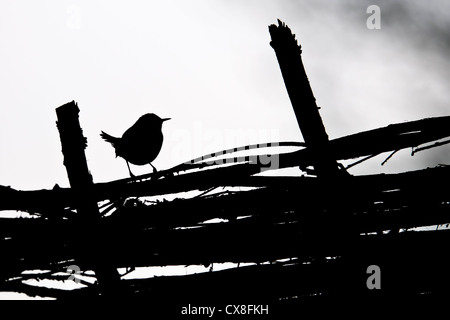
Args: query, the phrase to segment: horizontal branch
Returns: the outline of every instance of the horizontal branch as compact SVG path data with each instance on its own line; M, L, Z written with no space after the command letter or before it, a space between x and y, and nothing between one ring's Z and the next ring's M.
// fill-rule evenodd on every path
M299 299L313 296L339 298L346 300L365 297L371 301L380 295L392 299L406 294L446 292L450 282L446 276L450 267L450 260L445 253L445 244L449 241L450 232L445 231L437 232L409 232L393 236L365 236L350 244L341 256L331 256L313 257L306 263L296 259L284 262L235 268L221 271L209 272L184 276L170 276L141 279L121 280L123 285L133 297L142 297L156 305L163 303L175 305L181 303L201 301L205 303L247 303L254 299L258 303L270 303L271 307L279 303L281 299ZM12 286L7 284L2 287L33 295L50 296L63 299L96 298L95 288L86 288L68 291L34 287L16 283ZM381 266L382 291L368 290L366 284L368 278L367 269L371 265Z

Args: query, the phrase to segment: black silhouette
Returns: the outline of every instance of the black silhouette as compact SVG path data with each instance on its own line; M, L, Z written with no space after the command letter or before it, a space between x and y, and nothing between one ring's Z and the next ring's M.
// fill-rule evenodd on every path
M116 155L125 159L131 177L135 177L129 166L129 162L136 165L141 165L150 164L156 173L157 169L151 163L158 155L161 149L163 141L162 126L163 122L168 120L171 118L161 118L151 112L140 117L135 124L125 131L121 138L114 137L102 131L101 136L104 140L112 144L116 151Z
M269 305L269 314L301 315L309 305L317 312L316 304L335 301L371 307L400 302L404 296L408 307L418 298L448 297L450 257L446 254L450 237L449 223L450 219L450 166L444 165L427 169L391 174L350 175L335 166L343 166L340 161L355 159L346 169L383 153L412 148L412 154L450 143L450 117L446 116L399 123L334 139L328 139L301 61L300 48L289 28L281 22L270 27L272 41L300 128L305 142L279 142L278 146L298 146L299 150L288 152L273 151L266 147L246 146L209 154L158 172L162 179L153 179L154 174L94 184L85 157L86 139L82 134L75 101L57 109L58 127L70 188L56 187L51 190L20 190L0 185L0 210L20 210L32 214L35 219L3 218L0 224L0 291L25 293L30 296L52 297L67 301L125 297L140 298L151 305L151 309L180 315L180 307L196 302L204 306L245 303ZM102 132L103 138L114 145L117 155L136 165L150 163L157 155L162 144L161 119L154 115L145 115L119 139ZM210 265L233 261L239 267L189 275L140 278L122 277L134 268L197 265ZM68 271L73 265L82 271L81 288L69 290L27 284L29 280L70 280ZM262 169L275 170L295 167L305 168L306 176L257 175ZM381 269L381 288L369 288L369 267L374 265ZM266 166L268 156L250 152L264 149L277 158L276 166ZM225 154L234 162L226 166L208 160ZM234 156L243 150L253 154L247 157ZM158 120L156 127L148 123L148 117ZM163 196L163 200L149 201L145 198ZM430 230L417 232L414 228L426 226ZM177 195L174 200L166 200L165 195ZM193 198L190 191L202 192ZM127 271L119 275L119 268Z
M270 43L276 54L287 91L305 142L311 152L313 159L314 169L319 177L332 177L336 175L339 167L336 161L330 153L329 146L329 139L320 115L319 110L304 68L301 56L302 49L289 28L278 19L278 26L274 25L269 25L269 32L272 39Z
M116 268L112 266L109 260L109 256L105 255L106 250L100 239L104 236L98 225L100 217L97 202L93 194L93 180L88 168L84 150L87 146L87 139L83 136L78 117L79 109L76 103L72 101L56 109L58 120L57 124L60 136L64 161L72 191L80 198L75 205L78 216L77 223L78 227L83 230L83 236L78 238L73 248L75 253L79 259L86 259L92 262L97 279L102 292L108 296L117 290L120 278Z

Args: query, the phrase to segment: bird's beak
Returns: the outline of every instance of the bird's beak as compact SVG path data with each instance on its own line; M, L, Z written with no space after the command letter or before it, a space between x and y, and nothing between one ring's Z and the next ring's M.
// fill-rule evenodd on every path
M162 120L162 122L172 119L170 118L164 118L160 120Z

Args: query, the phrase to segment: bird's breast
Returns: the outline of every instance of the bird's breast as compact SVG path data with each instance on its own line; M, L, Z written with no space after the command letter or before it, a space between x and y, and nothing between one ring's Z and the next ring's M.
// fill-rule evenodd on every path
M163 141L163 136L161 131L157 132L152 132L150 129L146 132L142 132L138 135L123 138L122 151L122 157L131 163L137 165L144 165L149 163L153 161L158 155L161 149Z

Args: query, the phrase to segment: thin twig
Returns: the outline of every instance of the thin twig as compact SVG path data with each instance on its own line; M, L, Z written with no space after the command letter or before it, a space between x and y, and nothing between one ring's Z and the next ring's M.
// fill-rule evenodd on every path
M429 149L440 146L450 143L450 138L449 140L441 141L442 142L437 142L431 145L426 146L419 148L413 149L411 156L413 156L418 152Z
M377 154L373 154L366 157L351 164L345 167L346 170L365 161L370 159L380 154L381 153L375 153Z
M395 153L399 151L400 150L396 150L392 152L381 164L383 166Z

